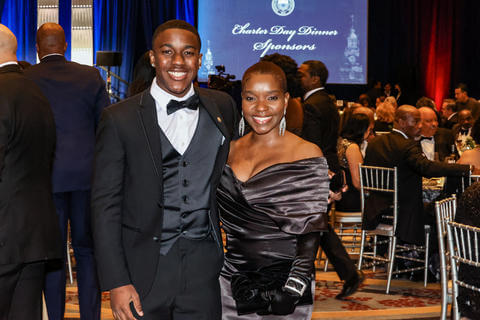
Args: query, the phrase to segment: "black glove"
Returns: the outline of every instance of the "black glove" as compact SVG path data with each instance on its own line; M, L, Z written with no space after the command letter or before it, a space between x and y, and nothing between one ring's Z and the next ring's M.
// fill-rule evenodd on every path
M315 261L319 243L318 233L314 232L297 236L297 246L296 255L291 268L285 287L293 292L299 291L298 294L302 295L306 288L309 287L314 273L314 261Z
M312 304L313 300L311 293L305 291L309 290L314 269L314 263L318 247L318 233L310 233L297 236L297 250L295 258L292 264L288 278L283 287L276 289L267 291L261 294L266 295L265 299L270 300L270 305L268 310L270 314L281 315L285 315L293 313L297 304Z
M293 313L295 310L296 306L300 300L301 296L299 294L291 292L283 287L278 289L277 289L266 292L265 294L270 301L269 314L280 315L287 315Z

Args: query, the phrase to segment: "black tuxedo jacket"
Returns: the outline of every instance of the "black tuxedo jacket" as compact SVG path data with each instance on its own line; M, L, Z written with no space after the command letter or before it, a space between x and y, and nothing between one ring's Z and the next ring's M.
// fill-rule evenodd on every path
M398 177L398 199L399 205L397 225L397 236L402 240L414 244L424 244L424 225L422 191L422 176L430 177L441 176L456 176L467 175L469 171L469 165L449 164L438 162L430 161L424 156L419 142L404 137L399 133L394 131L389 134L378 136L369 142L364 161L365 165L389 167L397 167ZM366 200L365 207L364 226L369 229L374 229L378 224L382 210L391 205L392 198L378 193L373 193Z
M155 101L148 90L105 109L103 113L98 127L92 191L92 216L94 243L100 283L103 290L107 290L128 284L133 284L141 297L147 294L154 280L161 244L163 206L162 158L160 140L160 130L157 120ZM222 92L200 88L196 88L202 105L207 111L225 138L217 156L211 184L210 217L215 238L218 243L219 256L223 253L215 195L219 180L228 156L230 142L235 133L238 117L235 104L231 97Z
M434 136L435 146L435 152L438 152L440 161L444 161L445 157L449 156L452 152L452 147L455 143L454 137L452 132L453 131L448 129L442 128L438 128L437 131ZM454 149L454 153L456 151L455 147Z
M330 170L334 172L338 172L340 168L337 153L337 145L339 125L340 118L337 109L325 90L319 90L308 97L304 102L304 116L302 132L302 138L319 146L323 153L327 161Z
M55 142L55 126L52 112L47 100L38 87L24 76L18 65L8 65L0 68L0 264L17 264L59 258L63 258L63 252L58 220L53 204L51 182L51 173Z
M441 127L448 129L452 129L454 125L456 125L458 122L458 113L455 113L450 119L446 119L446 118L443 119Z

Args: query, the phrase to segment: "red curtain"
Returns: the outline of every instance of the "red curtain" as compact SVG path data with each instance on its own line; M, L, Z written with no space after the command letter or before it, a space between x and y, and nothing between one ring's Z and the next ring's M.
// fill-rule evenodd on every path
M450 88L452 69L452 42L454 25L453 24L453 1L449 0L434 0L432 1L422 1L424 5L421 11L425 14L420 18L426 20L422 22L426 36L426 42L422 49L422 56L425 57L424 72L424 86L426 95L434 100L439 109L443 100L448 97Z

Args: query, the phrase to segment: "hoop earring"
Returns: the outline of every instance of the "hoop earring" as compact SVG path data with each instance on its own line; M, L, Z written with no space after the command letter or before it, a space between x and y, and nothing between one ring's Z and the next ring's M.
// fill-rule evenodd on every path
M239 135L242 136L244 135L245 127L245 121L243 115L243 110L241 114L241 119L239 123Z
M284 114L280 122L279 129L279 134L280 136L284 136L286 127L286 120L285 116L286 112L286 107L284 110Z

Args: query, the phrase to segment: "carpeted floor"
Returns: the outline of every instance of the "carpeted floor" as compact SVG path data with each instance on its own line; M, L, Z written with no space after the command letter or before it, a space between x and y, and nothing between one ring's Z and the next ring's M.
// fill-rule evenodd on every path
M334 272L322 272L318 271L317 277L314 314L311 319L367 319L371 320L382 319L438 319L440 312L440 300L441 296L439 284L429 284L425 289L422 283L403 280L393 280L390 295L385 294L386 281L382 279L375 279L369 274L357 293L343 301L333 299L342 288L342 284ZM66 319L79 319L77 292L75 285L68 285L67 290ZM109 305L109 293L103 293L102 319L113 319Z

